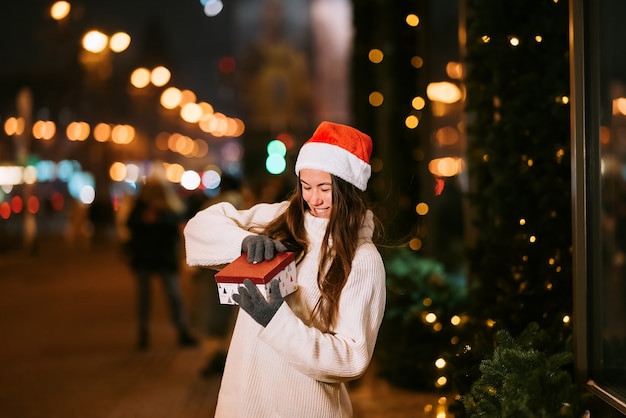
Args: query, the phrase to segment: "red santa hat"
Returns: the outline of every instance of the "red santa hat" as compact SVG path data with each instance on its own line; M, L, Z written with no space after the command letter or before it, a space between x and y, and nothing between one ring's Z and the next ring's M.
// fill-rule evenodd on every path
M295 168L296 175L299 175L301 169L313 169L325 171L350 183L362 191L366 190L371 173L370 158L373 147L371 137L350 126L324 121L318 127L311 138L301 147L296 161Z

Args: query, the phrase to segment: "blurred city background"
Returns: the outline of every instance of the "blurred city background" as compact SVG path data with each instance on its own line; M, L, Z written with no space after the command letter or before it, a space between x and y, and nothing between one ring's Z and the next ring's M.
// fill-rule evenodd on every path
M107 271L124 281L105 285L105 293L123 295L132 300L118 301L116 307L130 315L118 333L128 333L124 346L131 349L134 342L132 279L121 254L129 234L125 222L140 187L155 172L165 177L188 206L188 217L204 202L237 184L246 205L281 200L294 187L293 165L297 151L322 119L351 124L373 136L375 146L370 196L386 226L388 244L435 255L434 243L424 244L429 216L432 195L442 195L449 178L450 201L439 222L454 241L462 239L459 195L463 133L461 126L462 95L460 81L458 5L454 1L414 2L401 5L356 6L347 0L187 1L183 2L100 1L19 1L1 5L2 65L0 69L0 187L0 250L2 261L3 271L17 281L6 281L8 289L48 265L51 293L59 292L72 274L81 275L93 267L92 281ZM438 395L417 398L409 395L405 403L425 414L441 413L446 401ZM463 294L460 241L440 255L452 266L455 284ZM41 307L33 306L32 331L41 333L40 352L52 349L36 313L60 309L52 299ZM37 349L28 354L19 344L29 345L29 338L16 342L13 354L34 365L41 361ZM192 307L195 289L189 270L181 274L187 302ZM14 399L6 403L12 408L36 415L39 408ZM202 361L187 354L186 372L197 378ZM446 382L433 375L417 389L447 388ZM68 320L54 326L57 335L85 325ZM65 303L58 315L80 315L81 309ZM77 340L66 356L83 353ZM109 322L104 333L114 340L115 326ZM377 397L364 397L374 412ZM49 360L46 367L55 371L59 361ZM86 299L95 289L91 287L81 290ZM7 318L5 328L20 326ZM209 404L216 387L209 385ZM15 360L13 373L18 373L20 361ZM40 373L42 380L52 380L44 371ZM26 377L20 390L29 388ZM21 293L13 287L14 299Z
M11 375L25 378L4 399L26 417L40 416L25 391L51 388L26 379L22 345L42 344L46 349L27 351L29 364L49 365L46 376L51 377L65 365L79 384L91 381L70 362L80 352L82 368L97 359L96 373L114 357L113 386L128 376L123 369L132 361L142 363L131 375L167 380L171 377L145 372L165 362L191 379L168 411L135 416L192 416L190 403L201 412L208 405L193 403L215 391L215 381L197 383L202 355L174 347L166 324L154 343L172 350L135 353L132 280L123 255L129 232L124 223L142 185L149 176L159 173L187 205L186 217L233 187L241 193L241 207L283 199L294 187L293 165L298 150L322 120L351 124L373 137L372 176L366 193L386 230L381 249L387 270L388 304L370 373L352 387L356 410L365 417L463 416L462 397L481 376L480 362L491 355L496 331L508 331L544 342L544 330L555 338L546 352L571 351L572 279L569 102L568 3L558 0L524 2L428 0L422 1L339 0L49 1L36 0L1 4L0 131L0 279L6 288L3 324L16 339L7 349ZM41 301L69 286L72 295L88 299L75 311L70 300L40 312L63 308L64 332L38 321L38 306L30 305L28 281L46 271L50 272L35 300ZM105 308L93 291L103 292L125 312L108 331L109 341L77 329L75 333L94 337L60 354L72 335L69 326L89 328L89 321L68 320L77 316L105 321L87 314ZM192 272L182 267L181 278L191 317L198 290ZM133 386L122 387L124 403L95 416L120 417L133 400ZM107 271L116 279L93 288L71 276L92 270L102 282ZM38 338L22 340L21 320L41 333ZM530 371L553 383L558 375L541 366ZM570 385L558 381L553 394L572 393ZM51 351L64 360L46 364L45 357ZM42 403L53 406L60 389ZM475 389L485 395L493 387L485 384ZM116 389L107 388L106 396L115 397ZM99 399L95 392L83 399ZM11 377L1 383L11 387Z
M200 191L208 196L218 193L223 174L244 182L251 202L276 200L292 187L294 154L322 119L354 124L374 137L372 197L379 202L393 236L416 238L410 243L415 251L423 245L414 227L420 215L428 212L433 188L441 195L447 178L459 184L464 137L460 125L461 102L457 4L453 2L382 7L390 16L382 19L362 7L363 16L356 16L349 1L232 1L215 16L207 16L202 5L187 1L175 7L168 3L34 2L27 6L15 3L3 5L3 65L0 70L3 140L0 145L3 184L1 208L3 247L34 234L62 227L71 213L85 210L91 215L88 233L94 234L114 216L155 164L163 166L167 179L178 185L184 198ZM375 121L353 109L365 107L381 110ZM356 45L355 18L362 20L364 40ZM458 185L450 185L452 200Z

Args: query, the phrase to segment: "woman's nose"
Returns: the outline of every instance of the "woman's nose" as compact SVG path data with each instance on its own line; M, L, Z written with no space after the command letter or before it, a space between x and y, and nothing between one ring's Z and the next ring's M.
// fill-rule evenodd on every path
M320 193L317 191L313 191L311 201L314 203L320 203L321 201Z

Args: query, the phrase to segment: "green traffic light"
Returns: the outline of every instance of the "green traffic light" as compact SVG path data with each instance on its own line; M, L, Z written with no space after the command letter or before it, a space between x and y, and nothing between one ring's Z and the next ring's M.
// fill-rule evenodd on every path
M271 174L280 174L284 172L286 168L286 162L285 158L277 154L272 154L267 157L266 162L266 167L267 171Z
M286 153L286 147L285 145L282 141L275 139L269 142L267 146L267 151L268 155L278 155L282 157L285 157Z

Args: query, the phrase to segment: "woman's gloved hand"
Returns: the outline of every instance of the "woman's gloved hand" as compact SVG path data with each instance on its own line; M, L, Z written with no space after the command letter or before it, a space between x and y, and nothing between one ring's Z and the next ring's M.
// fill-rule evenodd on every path
M264 327L270 322L282 304L284 300L280 292L280 283L277 279L273 279L270 283L270 287L269 302L265 299L256 286L250 279L245 279L243 283L245 285L239 287L239 294L234 293L232 296L233 300L257 322Z
M286 252L287 250L286 246L279 241L271 238L265 235L250 235L242 240L242 253L247 253L247 261L253 263L258 263L265 260L270 260L274 258L277 252Z

